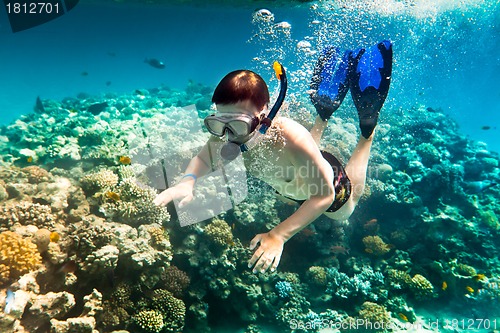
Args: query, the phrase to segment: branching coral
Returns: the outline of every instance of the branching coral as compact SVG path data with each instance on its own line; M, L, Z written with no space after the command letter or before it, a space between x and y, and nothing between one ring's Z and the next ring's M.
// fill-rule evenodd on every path
M284 298L289 298L294 289L293 288L291 283L287 281L279 281L275 284L275 288L277 293L279 297Z
M356 296L361 297L361 299L366 299L375 301L386 296L387 292L383 290L384 282L384 276L379 272L374 272L369 266L362 269L361 273L356 274L352 277L333 268L327 268L327 275L328 281L327 288L327 292L341 299L345 299Z
M41 257L37 249L37 246L29 240L23 238L14 232L6 231L1 233L0 234L0 284L6 283L7 281L18 278L20 276L38 268L41 264Z

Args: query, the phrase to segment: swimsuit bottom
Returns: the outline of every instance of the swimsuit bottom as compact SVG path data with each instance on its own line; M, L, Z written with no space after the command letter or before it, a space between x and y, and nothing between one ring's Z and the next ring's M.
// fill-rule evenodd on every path
M323 158L329 162L333 170L334 175L334 179L333 183L335 191L335 198L332 204L325 212L334 212L341 208L350 198L352 186L350 181L346 173L344 168L338 159L331 154L325 151L321 151ZM292 198L285 196L285 197L294 201L301 204L306 200L296 200Z

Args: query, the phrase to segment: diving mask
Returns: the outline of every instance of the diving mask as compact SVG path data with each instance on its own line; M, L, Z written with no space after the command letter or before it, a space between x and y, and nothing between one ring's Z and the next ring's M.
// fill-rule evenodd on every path
M235 137L244 137L249 135L254 132L257 127L260 123L260 117L251 116L246 114L214 114L209 116L204 119L204 123L208 131L213 135L218 137L222 137L226 135L226 134L230 134Z

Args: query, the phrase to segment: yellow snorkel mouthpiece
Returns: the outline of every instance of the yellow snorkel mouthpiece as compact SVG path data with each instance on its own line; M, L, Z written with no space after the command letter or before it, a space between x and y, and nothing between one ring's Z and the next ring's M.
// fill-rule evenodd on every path
M273 64L273 68L277 77L278 81L279 80L281 79L281 75L283 75L283 68L281 64L277 61L276 60Z

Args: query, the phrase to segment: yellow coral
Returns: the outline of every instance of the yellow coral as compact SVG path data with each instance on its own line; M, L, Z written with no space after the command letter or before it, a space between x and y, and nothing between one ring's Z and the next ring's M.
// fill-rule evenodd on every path
M8 280L17 278L24 274L36 269L41 265L41 257L37 249L37 246L29 240L22 238L19 234L9 231L0 233L0 285L8 281Z
M384 255L390 251L392 247L391 245L387 244L378 236L367 236L362 239L365 246L365 252L369 253L377 257L380 257Z

